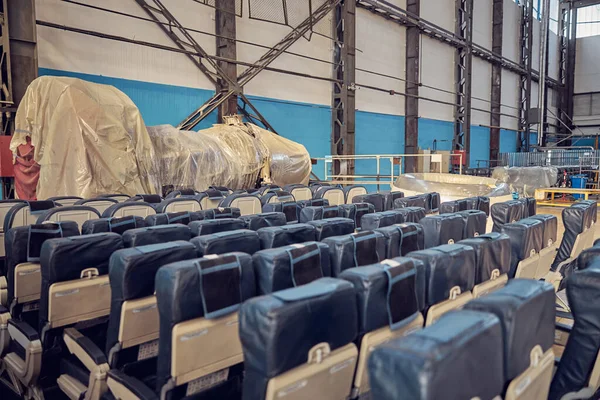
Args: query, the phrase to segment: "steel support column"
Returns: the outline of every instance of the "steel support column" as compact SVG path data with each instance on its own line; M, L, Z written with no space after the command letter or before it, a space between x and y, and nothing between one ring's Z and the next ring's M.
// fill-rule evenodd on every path
M38 62L36 41L37 37L36 33L35 0L1 0L0 20L1 30L0 43L2 47L2 55L0 59L0 106L2 135L11 135L14 130L14 117L17 108L29 85L38 75Z
M533 56L532 57L533 46L533 0L525 0L521 8L520 39L521 48L520 61L521 66L527 73L520 75L520 91L519 114L519 128L517 144L518 151L527 152L530 147L530 120L529 116L531 107L532 66Z
M352 0L345 0L335 8L335 19L333 30L335 40L333 77L342 83L333 83L332 110L331 155L355 155L355 81L356 25L356 2ZM340 161L333 162L333 174L354 175L355 167L354 162L350 160Z
M419 27L414 25L408 25L406 31L406 77L405 91L406 95L405 102L405 154L418 154L418 130L419 108L419 98L418 100L419 91L420 33ZM416 16L420 16L420 0L407 0L407 12ZM407 157L404 161L405 167L405 171L409 173L417 172L417 161L416 157Z
M473 11L473 0L456 0L456 28L455 35L465 43L457 47L455 58L456 87L455 89L456 95L455 122L454 149L466 150L466 164L469 165L470 151L471 100L472 86L472 55Z
M546 84L546 78L548 74L548 45L549 33L550 11L550 0L544 0L542 10L539 9L541 5L541 0L538 0L538 15L541 13L540 44L540 75L538 99L538 136L537 144L543 147L546 145L547 115L547 102L548 88Z
M577 9L573 7L573 3L561 3L559 18L560 50L559 73L559 78L562 84L561 97L559 105L559 118L561 122L559 131L562 135L571 133L569 128L572 127L573 109L574 78L576 41ZM560 145L567 146L571 145L571 139L567 137L558 144Z
M492 160L498 160L500 151L500 137L501 115L501 96L502 74L502 66L493 63L491 75L491 92L490 143L490 151L489 158L491 167ZM503 44L503 0L493 0L492 38L492 52L498 56L502 56Z
M236 0L221 0L215 10L216 56L233 60L237 60L236 43L236 13L235 15ZM216 83L216 90L219 92L226 92L232 88L229 82L235 82L237 79L237 64L222 61L218 61L219 68L229 77L229 81L219 77ZM218 108L218 123L222 122L222 116L233 115L237 113L238 95L233 95Z

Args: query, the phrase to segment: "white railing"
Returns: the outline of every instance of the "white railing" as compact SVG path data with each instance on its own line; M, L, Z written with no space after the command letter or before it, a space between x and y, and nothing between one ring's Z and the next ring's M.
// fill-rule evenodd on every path
M429 164L425 166L425 170L420 172L449 172L447 171L442 171L443 159L446 158L449 166L453 166L451 160L458 157L458 173L462 175L462 168L463 154L457 153L458 154L439 153L435 154L386 154L364 155L327 156L315 159L322 163L323 173L321 176L320 171L312 171L320 178L325 181L334 181L340 184L387 185L392 186L398 176L403 173L403 162L405 158L429 158ZM336 161L340 161L340 174L333 174L333 166ZM360 174L358 170L364 170L375 169L375 174ZM359 166L355 166L357 161L373 162L375 164L368 166L363 163ZM355 174L347 174L348 169L353 163L355 167ZM381 172L385 169L389 164L389 171Z

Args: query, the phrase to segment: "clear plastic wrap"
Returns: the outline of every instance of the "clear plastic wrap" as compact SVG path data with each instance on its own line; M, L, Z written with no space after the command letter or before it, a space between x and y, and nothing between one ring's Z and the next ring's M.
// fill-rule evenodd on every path
M493 170L492 178L496 179L509 185L513 190L525 196L533 196L536 188L542 188L554 186L557 182L558 170L556 167L498 167Z
M169 125L147 127L157 156L153 159L152 180L155 190L159 192L169 188L193 188L204 191L209 186L224 186L234 189L243 189L254 187L259 176L268 182L282 186L292 183L307 183L311 169L310 157L304 146L262 129L255 125L243 123L236 117L226 118L226 124L217 124L210 128L196 132L179 130Z
M69 195L90 198L107 193L119 193L134 195L138 193L161 194L170 188L192 188L202 191L212 185L241 189L254 187L259 177L266 182L282 186L291 183L307 184L311 168L310 157L304 146L274 134L255 125L242 123L239 117L226 118L226 122L199 132L181 131L168 125L146 128L140 113L135 105L125 94L113 87L65 77L41 77L31 83L19 107L16 118L16 129L10 148L16 158L29 141L34 148L32 163L40 164L39 175L25 171L17 176L17 187L27 187L25 197L43 199L54 196Z
M424 193L435 192L440 193L443 201L480 196L498 197L510 194L509 186L492 178L442 173L416 173L412 174L404 174L398 177L394 185L394 189L405 192L405 195L414 195L410 192L419 193Z
M28 88L16 114L16 129L9 147L16 157L18 147L26 144L28 136L34 149L33 158L40 166L39 179L30 181L29 185L37 185L35 196L39 199L45 199L52 196L69 195L91 198L104 193L120 193L132 195L139 193L154 193L149 177L152 164L148 161L154 158L153 147L142 118L135 104L123 93L112 86L96 84L73 78L59 77L40 77L33 81ZM145 158L139 159L138 154L146 154Z

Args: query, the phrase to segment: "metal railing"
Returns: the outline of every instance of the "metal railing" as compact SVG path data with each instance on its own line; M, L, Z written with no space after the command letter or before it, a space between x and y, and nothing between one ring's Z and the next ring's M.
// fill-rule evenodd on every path
M387 185L392 186L399 175L403 174L403 160L410 157L419 158L429 158L430 162L425 171L419 172L449 172L447 171L442 171L444 157L448 158L448 165L452 165L451 159L458 158L458 173L462 175L462 170L463 154L438 154L390 154L368 155L327 156L315 160L323 162L323 181L334 181L340 184L350 184L377 185L379 190L380 185ZM355 171L366 171L374 170L376 173L333 174L333 166L335 161L340 161L341 164L349 162L355 164ZM321 176L317 172L315 175Z
M548 149L540 152L516 153L501 153L500 158L500 166L517 167L540 166L554 166L560 168L578 168L580 164L580 159L587 157L600 157L600 151L596 151L591 147L584 147L580 148L570 149L565 150L559 149Z

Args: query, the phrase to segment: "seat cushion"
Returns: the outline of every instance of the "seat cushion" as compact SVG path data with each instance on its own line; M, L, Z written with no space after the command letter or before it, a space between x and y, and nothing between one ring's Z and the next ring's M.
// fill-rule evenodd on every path
M555 294L553 286L547 282L528 279L515 279L509 281L506 286L490 294L473 300L466 304L464 308L467 309L495 314L500 320L504 338L504 376L507 381L514 379L528 368L531 362L530 355L535 346L540 345L544 353L551 348L554 342L555 316Z
M171 363L172 330L176 324L193 319L204 317L204 304L201 283L206 281L200 279L200 271L227 265L237 265L240 271L239 280L239 287L232 287L223 282L218 285L223 289L215 294L220 297L208 301L230 301L234 296L243 302L256 296L256 281L250 255L238 252L234 252L215 257L180 261L164 266L157 271L156 278L156 293L160 324L159 331L159 348L157 364L157 379L156 383L158 392L170 377Z
M192 237L190 228L188 226L179 224L175 224L171 225L165 225L149 226L142 228L132 229L123 233L123 242L125 247L132 247L176 241L178 240L189 241Z
M297 243L302 243L316 240L316 229L313 225L300 223L298 224L290 224L281 226L262 228L257 231L260 241L261 248L266 249L279 247Z
M109 324L107 334L106 351L107 355L110 350L118 341L122 307L124 301L137 299L153 295L155 291L155 275L160 267L177 261L196 258L197 254L195 246L188 242L182 241L174 241L166 243L155 244L119 250L113 253L110 258L109 271L111 290L111 303Z
M347 281L330 278L323 278L306 285L281 291L246 301L240 309L240 337L244 354L244 361L246 374L244 382L244 397L255 399L264 399L269 379L306 363L309 350L319 343L327 343L333 351L350 343L356 338L358 325L356 296L354 287Z
M387 260L387 264L378 264L348 269L342 272L339 277L352 283L357 292L358 314L358 332L359 342L366 333L400 322L396 320L412 321L418 312L423 310L425 303L425 271L423 263L419 260L401 257L391 260ZM398 309L393 309L393 302L399 298L388 296L394 289L402 292L397 295L404 296L402 301L397 302ZM402 276L390 286L390 276ZM397 271L390 273L386 272L386 267L397 268Z
M348 218L329 218L327 219L311 221L307 223L315 227L316 240L321 241L329 237L336 236L345 235L353 233L355 229L355 225L353 220Z
M343 217L353 219L356 229L361 229L361 220L364 215L375 212L375 206L369 203L354 203L352 204L346 204L341 206L343 214Z
M475 251L471 247L459 244L451 244L409 253L407 256L421 260L425 266L427 284L426 287L426 306L429 307L449 299L451 289L457 286L460 288L461 293L472 290L474 285L476 265Z
M462 216L457 214L441 214L425 217L419 223L423 226L425 241L425 248L430 248L436 246L455 243L463 239L465 228L465 222Z
M341 236L330 237L323 240L329 247L332 270L332 276L337 277L344 270L350 268L377 263L381 261L385 258L385 237L379 232L366 231L364 232Z
M539 253L542 248L543 236L544 232L543 230L544 226L541 221L534 219L526 218L514 223L505 224L502 229L502 233L509 235L511 246L511 259L509 275L510 278L514 277L518 266L519 262L530 257L532 252Z
M502 348L502 333L500 323L496 315L469 310L450 312L444 315L434 324L422 330L378 346L369 359L369 377L373 398L379 400L415 399L426 400L450 399L454 400L476 398L491 399L502 394L504 386Z
M94 268L98 270L99 275L106 275L108 271L109 257L116 251L123 248L123 241L120 235L113 233L101 233L89 235L77 236L65 238L46 240L42 246L40 259L42 280L41 287L39 319L41 328L47 323L49 300L49 289L52 284L64 281L79 279L84 269Z
M246 229L246 223L242 219L234 218L221 218L223 219L208 220L194 221L188 224L191 231L193 237L198 236L233 230L242 229Z
M258 287L259 294L267 294L301 285L322 277L331 277L331 271L329 251L327 244L316 242L308 242L304 243L258 251L253 256L253 261Z
M257 232L244 229L222 232L196 237L190 240L197 248L199 256L214 254L222 254L232 252L243 252L249 254L253 254L261 249L259 237Z
M112 232L121 234L130 229L141 228L146 226L144 218L137 216L127 216L129 217L114 218L116 217L103 218L86 221L82 226L81 231L82 234L89 234L107 232Z
M500 275L509 273L510 269L511 251L511 243L508 235L495 232L473 238L469 238L461 241L457 244L465 245L471 247L475 250L476 262L477 267L475 273L475 283L476 285L491 279L494 270L498 270Z

